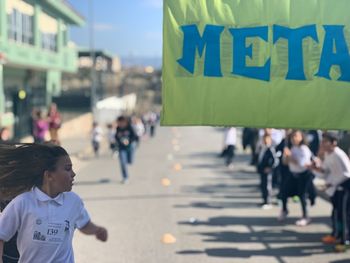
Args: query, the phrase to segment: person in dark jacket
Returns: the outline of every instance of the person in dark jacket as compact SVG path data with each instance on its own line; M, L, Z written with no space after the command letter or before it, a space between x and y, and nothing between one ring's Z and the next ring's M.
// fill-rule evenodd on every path
M271 201L272 175L273 169L276 167L277 161L274 148L272 146L272 138L268 135L264 135L263 140L263 146L259 154L258 158L258 162L257 169L261 179L261 185L260 183L262 196L263 201L262 206L263 209L267 209L271 207Z
M122 183L126 183L129 177L128 170L128 164L132 164L133 160L133 157L135 149L135 144L137 140L137 136L135 132L132 127L128 118L124 116L120 116L117 120L117 127L115 136L116 142L117 147L119 152L119 159L121 168L122 176Z
M242 143L244 151L248 146L251 148L251 160L250 164L252 165L256 165L257 163L257 159L256 148L259 137L259 129L251 128L244 128L243 130Z

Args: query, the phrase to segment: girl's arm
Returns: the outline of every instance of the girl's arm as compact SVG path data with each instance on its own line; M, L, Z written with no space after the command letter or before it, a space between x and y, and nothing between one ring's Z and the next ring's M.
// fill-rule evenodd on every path
M108 235L107 230L103 227L98 226L93 223L90 220L84 227L80 229L81 232L87 235L95 235L97 239L104 242L107 241ZM1 263L1 260L0 262Z

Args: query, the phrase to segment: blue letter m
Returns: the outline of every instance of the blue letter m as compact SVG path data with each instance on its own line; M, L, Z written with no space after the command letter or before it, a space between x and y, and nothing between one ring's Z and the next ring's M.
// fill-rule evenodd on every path
M198 49L198 53L201 58L205 47L206 47L204 68L204 76L218 77L222 76L221 70L220 59L220 38L221 34L224 29L224 26L206 25L202 38L200 35L198 30L197 25L188 25L184 26L180 26L184 34L183 49L182 59L176 61L189 72L193 74L194 70L196 55L196 49Z

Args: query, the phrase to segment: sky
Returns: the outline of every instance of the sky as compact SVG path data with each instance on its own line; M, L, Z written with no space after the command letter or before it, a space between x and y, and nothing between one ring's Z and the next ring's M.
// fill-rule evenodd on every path
M89 47L89 25L90 21L89 14L89 3L92 3L93 7L95 46L96 49L102 49L121 57L155 57L160 58L162 53L162 0L68 0L75 10L84 17L86 21L86 25L82 27L71 27L70 32L70 39L79 46L85 47Z

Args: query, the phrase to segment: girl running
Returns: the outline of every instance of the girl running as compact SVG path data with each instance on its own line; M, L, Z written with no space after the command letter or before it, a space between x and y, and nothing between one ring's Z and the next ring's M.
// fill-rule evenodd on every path
M76 173L72 170L72 163L68 154L62 147L54 145L36 144L21 144L17 145L0 145L0 200L12 200L0 215L0 263L3 263L2 259L4 242L9 240L17 233L17 244L20 257L19 263L40 262L57 262L74 263L72 244L73 235L76 228L86 235L95 235L97 239L103 241L107 241L107 230L92 223L80 197L71 191Z

